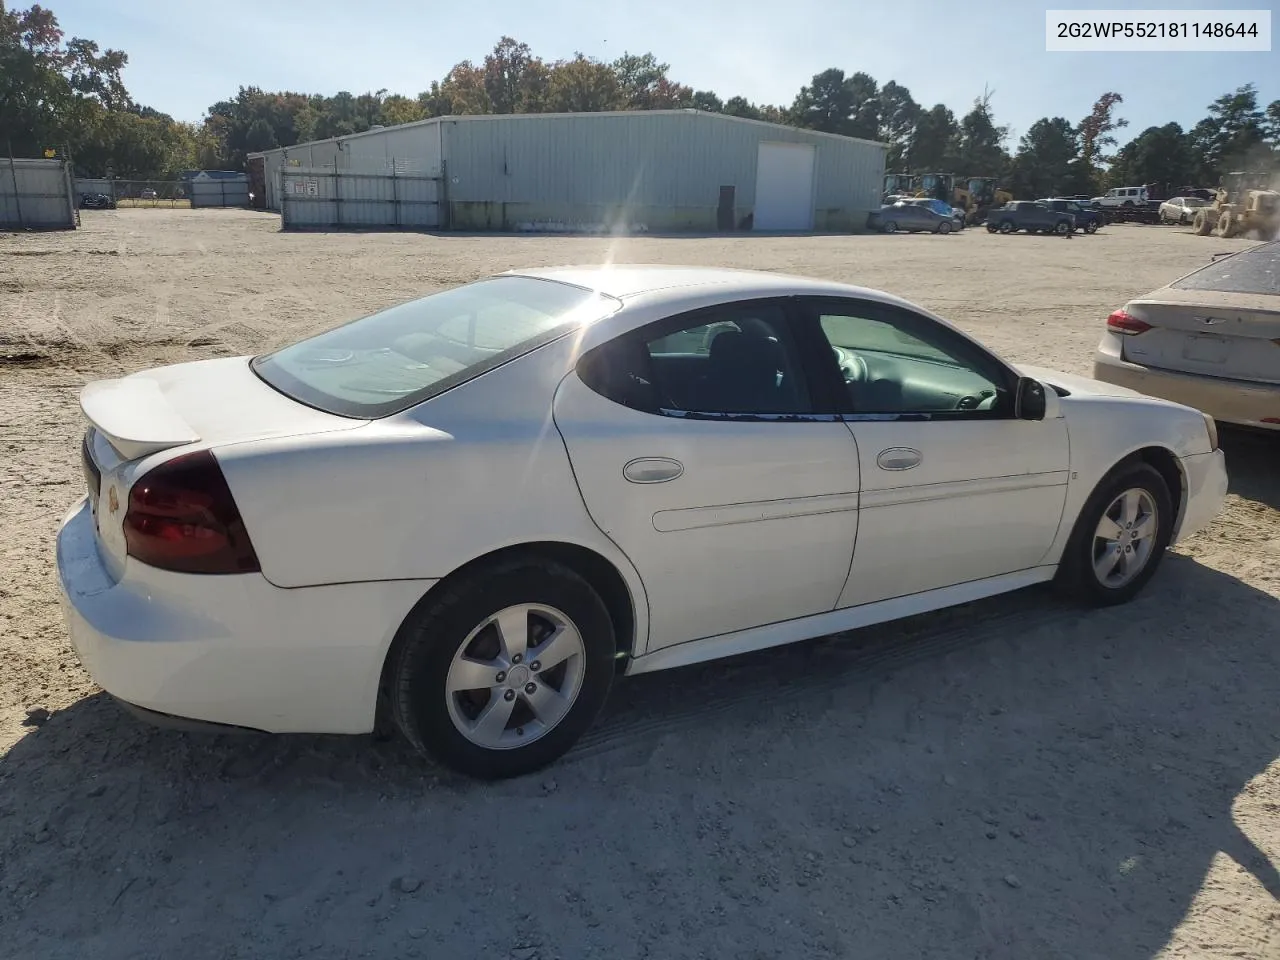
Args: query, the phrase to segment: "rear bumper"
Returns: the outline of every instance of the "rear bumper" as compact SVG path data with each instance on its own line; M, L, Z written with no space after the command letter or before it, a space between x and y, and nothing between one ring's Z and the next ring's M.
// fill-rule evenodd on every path
M1266 423L1264 417L1280 418L1280 386L1200 376L1150 368L1121 360L1109 353L1099 351L1095 356L1094 379L1135 390L1146 395L1176 402L1199 410L1222 422L1275 430L1280 429L1280 423Z
M385 654L400 623L434 581L391 581L287 589L274 586L259 574L204 576L168 573L130 560L116 581L101 561L88 503L82 499L65 517L56 544L60 599L72 644L91 677L115 698L150 715L277 733L293 732L359 734L373 730L379 680Z

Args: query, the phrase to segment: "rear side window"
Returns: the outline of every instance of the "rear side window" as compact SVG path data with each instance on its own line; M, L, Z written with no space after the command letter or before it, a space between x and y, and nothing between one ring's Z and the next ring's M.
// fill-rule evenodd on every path
M299 402L336 415L372 419L399 412L615 311L621 302L592 291L551 280L512 276L487 279L400 304L254 359L251 367L267 384Z
M1174 282L1170 287L1177 289L1214 291L1218 292L1271 295L1280 295L1280 241L1273 241L1241 252L1208 265L1193 273Z
M589 388L615 402L649 413L678 417L751 418L810 413L812 408L797 341L782 307L775 303L748 306L732 305L698 312L625 335L588 353L579 364L578 374Z

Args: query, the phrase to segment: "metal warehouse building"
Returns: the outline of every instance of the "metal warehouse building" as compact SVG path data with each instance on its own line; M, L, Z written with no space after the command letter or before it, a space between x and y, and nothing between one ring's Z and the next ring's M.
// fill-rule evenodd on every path
M603 113L448 116L250 155L250 187L265 194L265 206L281 213L284 228L397 227L418 229L572 231L617 230L648 231L846 231L862 229L869 211L879 208L886 144L693 110Z

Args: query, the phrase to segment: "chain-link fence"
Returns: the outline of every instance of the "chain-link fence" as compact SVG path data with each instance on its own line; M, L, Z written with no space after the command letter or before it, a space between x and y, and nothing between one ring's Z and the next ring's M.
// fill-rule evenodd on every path
M180 181L159 181L96 179L78 178L75 183L77 197L82 208L109 205L120 208L135 207L190 207L190 200L187 184ZM103 204L102 198L107 198L110 204Z

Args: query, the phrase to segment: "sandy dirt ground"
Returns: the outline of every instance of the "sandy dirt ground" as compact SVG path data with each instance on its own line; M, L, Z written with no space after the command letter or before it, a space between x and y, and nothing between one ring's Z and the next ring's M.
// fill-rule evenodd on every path
M76 233L0 237L0 956L31 958L511 957L516 958L1008 958L1012 960L1143 960L1154 957L1280 959L1280 445L1226 433L1232 495L1215 524L1178 548L1144 594L1126 608L1084 613L1037 590L870 630L620 683L596 730L557 766L530 779L483 786L440 773L394 742L297 736L212 739L150 729L127 717L85 675L67 641L56 600L53 542L58 521L80 494L77 391L86 381L160 363L255 351L405 298L509 267L602 260L718 264L800 273L880 286L940 311L1012 359L1087 374L1104 315L1124 302L1244 242L1197 238L1180 229L1116 225L1092 237L912 236L636 239L387 235L283 235L269 214L153 210L90 211Z

